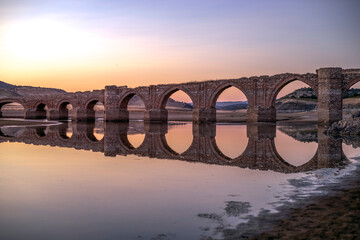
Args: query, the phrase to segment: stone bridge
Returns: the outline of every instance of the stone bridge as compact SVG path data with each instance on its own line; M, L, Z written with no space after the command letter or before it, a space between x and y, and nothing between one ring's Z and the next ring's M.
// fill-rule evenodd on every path
M314 90L318 97L318 117L320 125L327 125L342 119L342 99L344 94L351 86L360 81L360 69L325 68L317 69L316 74L280 74L272 76L264 76L234 79L218 80L177 84L152 85L144 87L129 88L125 86L106 86L104 90L89 92L66 93L54 95L19 98L0 99L0 107L8 103L16 102L22 104L25 109L25 119L46 118L53 120L60 120L68 118L67 104L72 104L76 113L73 120L78 121L93 121L95 117L94 105L98 102L103 102L105 110L104 117L105 121L112 122L129 121L129 113L127 109L129 100L135 95L139 96L144 102L146 111L144 118L145 122L166 122L168 113L165 108L168 98L175 92L181 90L189 96L193 103L193 123L216 122L216 110L215 106L218 96L226 89L233 86L242 91L248 99L247 122L276 122L276 115L275 102L277 95L284 86L293 81L298 80L304 82ZM44 110L47 105L48 113Z
M180 160L189 162L233 166L252 169L269 170L286 173L290 173L307 171L322 168L332 167L347 163L348 161L342 150L342 140L332 138L323 134L319 129L318 138L318 149L314 156L306 163L300 166L294 166L285 161L278 153L274 141L276 130L276 124L247 124L247 131L248 143L244 152L238 157L231 159L224 155L218 148L215 141L216 129L216 124L193 124L193 140L191 145L185 152L180 154L172 150L167 143L165 135L167 131L168 124L145 124L145 137L143 143L135 149L128 140L128 124L107 122L104 129L104 136L101 140L97 140L94 136L94 124L86 124L76 123L72 124L72 137L66 136L67 125L65 124L55 126L43 127L26 127L21 135L14 137L8 136L0 131L0 142L21 142L29 144L52 146L89 150L96 152L103 152L105 156L130 155L146 156L151 158Z

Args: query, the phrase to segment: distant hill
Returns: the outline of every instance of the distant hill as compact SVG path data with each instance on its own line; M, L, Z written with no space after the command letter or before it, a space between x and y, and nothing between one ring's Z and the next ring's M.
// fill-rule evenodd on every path
M277 100L275 105L276 109L280 112L297 112L310 111L317 110L317 98L314 91L310 88L302 88L294 91L284 96ZM354 89L354 88L347 91L344 96L343 109L360 109L360 89Z
M243 109L247 109L248 105L248 102L246 101L227 101L223 102L217 102L216 105L216 109L219 110L226 110L230 111Z
M181 108L191 110L193 109L193 106L191 104L183 102L177 101L171 98L169 98L167 104L168 107L175 108ZM144 107L144 103L142 100L139 96L135 95L135 96L131 98L129 102L129 106L132 107L140 109L143 109Z
M312 88L300 88L286 95L279 99L290 99L288 98L295 99L293 98L300 99L317 99L317 97L315 94L315 93ZM349 98L360 97L360 89L354 88L352 88L347 91L344 96L344 99Z
M0 81L0 89L11 89L16 88L16 86L11 84L6 83L2 81Z
M317 99L317 97L312 89L313 88L300 88L280 98L281 99Z
M34 95L42 95L49 94L62 93L66 93L66 91L60 89L52 88L35 87L29 86L19 86L6 83L2 81L0 81L0 98L15 97L22 97Z

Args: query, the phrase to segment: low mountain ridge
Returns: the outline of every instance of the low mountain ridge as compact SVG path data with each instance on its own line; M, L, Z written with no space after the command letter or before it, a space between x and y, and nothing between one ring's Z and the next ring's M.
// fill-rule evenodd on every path
M0 81L0 98L17 97L23 97L37 95L44 95L60 93L65 93L67 92L61 89L37 87L27 86L19 86L6 83L7 82Z

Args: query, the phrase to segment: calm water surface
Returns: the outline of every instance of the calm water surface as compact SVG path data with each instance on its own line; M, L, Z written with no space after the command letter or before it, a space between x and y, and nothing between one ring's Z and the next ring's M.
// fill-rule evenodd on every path
M292 201L294 195L307 197L317 193L317 187L336 181L356 168L358 163L353 158L360 155L359 139L335 139L325 136L314 126L234 125L227 124L198 126L187 123L172 122L167 125L144 125L141 121L128 124L106 124L98 122L94 124L65 124L58 126L18 128L1 128L0 137L0 239L199 239L209 236L221 239L223 229L233 228L264 211L277 212L277 207ZM313 184L305 186L290 184L293 179L309 179Z

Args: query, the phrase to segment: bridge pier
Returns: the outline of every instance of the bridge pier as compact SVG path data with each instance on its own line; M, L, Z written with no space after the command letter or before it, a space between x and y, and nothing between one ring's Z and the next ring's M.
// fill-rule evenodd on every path
M24 118L27 119L46 119L47 117L47 115L46 110L29 109L26 109L24 114Z
M49 109L49 113L48 118L50 120L63 120L63 118L61 118L60 113L58 110L54 109ZM67 120L67 115L66 118Z
M108 109L110 110L105 110L104 115L104 121L109 122L128 122L129 120L129 111L125 109Z
M165 109L150 109L145 112L144 119L145 122L164 123L166 123L168 119L168 111Z
M250 107L249 105L247 112L247 122L276 122L276 108L272 106L272 107L252 106Z
M318 122L320 126L329 126L333 123L342 120L342 113L343 83L342 68L321 68L317 70L318 78Z
M95 111L93 109L89 109L79 108L75 110L74 120L80 122L94 122L95 120Z
M216 122L216 108L196 108L198 109L193 109L193 122L198 123Z

